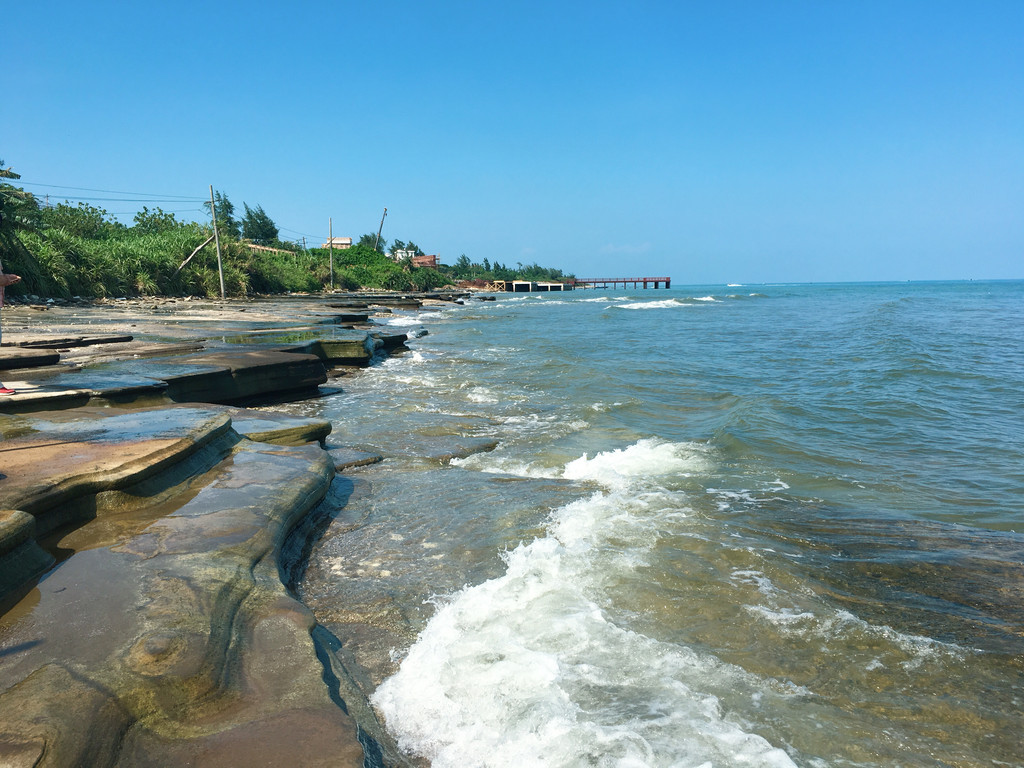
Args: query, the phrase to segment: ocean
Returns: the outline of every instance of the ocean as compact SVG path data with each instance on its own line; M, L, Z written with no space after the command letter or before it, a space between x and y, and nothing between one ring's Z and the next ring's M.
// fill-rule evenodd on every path
M381 323L423 334L406 352L340 381L340 393L288 407L333 421L330 443L381 452L385 461L338 475L326 504L332 521L312 554L300 595L335 635L391 734L416 763L434 766L714 766L1021 766L1024 754L1024 281L930 283L723 285L514 295L392 316Z

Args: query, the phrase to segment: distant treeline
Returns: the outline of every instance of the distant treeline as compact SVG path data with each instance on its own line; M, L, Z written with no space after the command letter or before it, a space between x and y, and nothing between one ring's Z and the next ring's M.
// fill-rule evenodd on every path
M215 242L199 247L213 235L213 225L179 220L171 213L143 208L130 226L118 222L106 210L83 203L44 206L31 194L9 182L20 177L0 162L0 257L5 271L22 275L22 282L8 289L10 295L29 294L55 298L156 295L183 295L220 296ZM245 217L236 219L233 205L224 193L216 192L215 199L225 291L230 296L320 291L332 285L331 252L321 248L303 249L299 244L278 239L279 229L261 207L244 204ZM526 279L560 279L562 272L533 266L510 269L498 263L473 264L464 254L453 267L416 267L409 256L396 262L383 254L388 245L372 234L363 236L352 248L333 251L333 286L344 289L365 288L426 291L463 280ZM417 245L396 240L391 250L422 255ZM199 248L186 266L180 265Z
M496 261L492 264L486 257L482 263L474 263L463 253L453 266L444 268L452 278L459 281L483 281L490 282L501 280L562 281L573 276L564 274L560 269L542 267L535 263L530 265L517 264L516 268L510 268Z

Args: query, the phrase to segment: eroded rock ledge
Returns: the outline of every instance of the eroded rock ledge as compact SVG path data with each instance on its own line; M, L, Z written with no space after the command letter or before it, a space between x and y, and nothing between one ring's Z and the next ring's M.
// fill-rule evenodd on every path
M172 407L107 416L93 409L56 422L37 418L16 426L33 430L4 441L5 471L0 507L28 507L3 513L4 526L20 532L5 539L15 552L31 544L26 517L43 533L61 525L65 560L0 620L0 760L4 765L89 766L256 765L359 765L381 759L381 748L367 731L365 703L347 701L346 673L314 639L313 615L286 590L280 562L290 532L315 509L335 475L334 461L319 445L285 446L249 441L232 427L230 413L211 407ZM287 442L302 425L283 424ZM42 484L28 469L46 467ZM262 423L263 438L272 438L268 423ZM20 566L4 557L4 569ZM357 726L352 709L364 720Z
M379 456L323 447L330 423L210 403L269 402L316 393L338 365L362 364L405 340L371 329L339 329L329 316L322 333L309 323L313 305L287 328L264 319L233 330L260 339L259 344L216 343L208 333L178 332L172 342L91 336L84 354L65 336L54 341L61 359L21 347L0 359L4 383L20 382L19 395L0 401L0 663L0 766L379 766L404 764L336 653L337 642L287 588L295 581L311 541L323 528L321 504L339 467L379 460ZM224 317L211 321L223 341Z

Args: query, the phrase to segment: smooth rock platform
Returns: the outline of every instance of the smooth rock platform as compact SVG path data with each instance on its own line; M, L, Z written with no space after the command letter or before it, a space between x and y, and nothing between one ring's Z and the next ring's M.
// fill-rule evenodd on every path
M334 464L317 444L288 448L248 441L232 429L229 414L195 407L134 412L129 426L121 416L65 421L65 460L49 471L45 489L31 483L29 462L47 465L40 451L54 457L55 440L38 432L4 442L7 452L25 457L2 484L0 507L27 506L41 531L63 522L59 547L71 555L2 619L4 665L0 669L0 754L10 765L250 765L257 740L262 760L273 754L282 763L294 764L294 739L301 734L303 750L312 751L305 765L359 765L364 759L355 724L324 679L325 669L312 635L312 615L285 589L279 568L288 533L319 503L334 475ZM105 446L105 437L133 430L132 452L120 441ZM83 517L91 522L68 531L68 525ZM57 424L34 422L50 433Z
M326 523L318 509L338 470L382 460L380 455L326 445L331 423L235 406L317 396L328 378L401 347L406 337L381 328L345 328L318 297L292 297L268 302L190 302L166 300L48 309L48 334L38 332L39 309L4 308L3 382L18 392L0 399L0 751L0 766L365 766L405 765L341 660L340 644L289 591L303 569L308 548Z

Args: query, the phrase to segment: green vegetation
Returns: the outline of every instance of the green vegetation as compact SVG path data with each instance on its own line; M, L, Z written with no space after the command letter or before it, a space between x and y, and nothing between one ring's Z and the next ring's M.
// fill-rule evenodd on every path
M416 290L423 291L441 287L449 283L448 278L436 270L429 268L414 268L408 259L398 262L393 261L372 247L375 235L364 236L357 245L345 250L334 250L335 287L351 290L361 287L394 290ZM317 260L324 264L328 264L329 254L328 249L311 249L311 253L316 254ZM366 245L366 237L371 239Z
M482 264L471 262L467 256L463 253L452 267L446 267L446 273L455 281L479 281L492 282L498 280L519 280L559 282L569 279L573 276L564 274L561 269L542 267L535 263L525 266L519 262L514 270L496 261L492 264L485 258Z
M214 242L203 245L214 234L211 224L180 220L159 208L142 208L130 226L120 223L105 210L83 203L42 206L32 194L9 182L21 178L0 161L0 257L5 271L22 275L22 282L8 289L10 296L32 294L53 298L159 295L221 295ZM330 254L327 248L302 249L298 244L279 240L279 229L260 205L243 204L245 216L237 221L234 206L223 191L214 193L226 293L233 296L322 290L331 286ZM349 290L361 288L426 291L462 280L481 284L501 279L563 280L562 270L520 265L514 271L496 262L472 263L464 254L452 267L414 267L410 257L395 261L384 255L388 246L373 233L362 236L353 248L334 251L334 287ZM416 243L395 240L390 250L424 254Z

